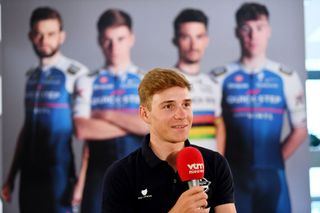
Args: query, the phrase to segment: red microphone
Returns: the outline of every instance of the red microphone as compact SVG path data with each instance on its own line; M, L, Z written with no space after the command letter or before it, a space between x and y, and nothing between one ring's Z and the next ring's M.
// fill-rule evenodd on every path
M200 181L204 176L204 163L203 158L201 152L197 149L193 147L188 147L184 148L178 153L176 161L176 167L179 175L182 181L188 181L188 184L189 188L200 185Z

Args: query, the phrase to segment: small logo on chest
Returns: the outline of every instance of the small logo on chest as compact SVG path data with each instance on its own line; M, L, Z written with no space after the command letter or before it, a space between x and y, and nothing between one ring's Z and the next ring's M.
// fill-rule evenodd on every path
M148 190L146 187L144 190L143 188L140 192L142 196L138 196L138 200L145 199L146 198L150 198L153 196L149 194L148 195Z

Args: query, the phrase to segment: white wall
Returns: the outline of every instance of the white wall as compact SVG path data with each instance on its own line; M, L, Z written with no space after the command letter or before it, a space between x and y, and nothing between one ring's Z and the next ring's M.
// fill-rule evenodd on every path
M103 63L102 55L96 41L96 22L101 13L108 8L115 7L123 9L130 13L134 21L134 30L136 34L136 44L133 50L133 58L136 64L147 70L154 67L171 66L176 62L177 56L176 50L172 43L173 29L172 22L179 11L186 7L195 7L203 10L210 18L209 26L211 42L204 59L202 69L206 71L236 59L239 54L239 47L238 42L234 36L234 11L245 1L241 0L160 0L69 0L65 1L59 0L3 0L3 35L1 67L4 79L3 84L4 105L3 126L3 167L4 175L7 175L9 167L11 163L18 132L21 127L24 118L23 111L23 99L25 79L25 71L37 62L36 58L27 37L29 26L29 17L34 7L48 5L57 8L63 16L67 33L67 39L62 49L65 54L82 62L92 69L100 67ZM273 28L273 34L268 52L271 59L283 62L299 72L301 78L305 79L304 57L303 0L270 0L262 2L267 5L271 14L271 24ZM308 174L309 156L306 142L287 163L287 171L293 209L293 213L310 212L310 207L308 183ZM16 186L13 203L5 206L5 212L12 213L18 212L17 207L17 197L18 191ZM75 149L79 158L80 152L80 144L76 144Z

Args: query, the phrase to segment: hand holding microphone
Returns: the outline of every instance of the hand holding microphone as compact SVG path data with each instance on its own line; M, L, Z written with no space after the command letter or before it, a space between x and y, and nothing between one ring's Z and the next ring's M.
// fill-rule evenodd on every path
M182 181L188 181L189 190L182 193L175 205L171 210L170 213L179 212L209 212L209 209L204 208L208 205L207 200L208 197L203 188L200 184L200 180L204 177L204 163L203 158L199 150L193 147L186 147L179 152L177 156L176 163L176 167L179 175Z

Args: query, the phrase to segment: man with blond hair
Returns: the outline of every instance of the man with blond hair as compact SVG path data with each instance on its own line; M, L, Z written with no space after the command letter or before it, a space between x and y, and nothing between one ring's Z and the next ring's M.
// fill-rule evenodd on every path
M191 85L181 73L172 70L158 68L147 72L139 86L140 108L140 118L149 126L150 132L143 141L142 147L123 159L114 163L107 171L104 181L102 213L119 212L133 213L168 212L172 213L191 212L235 213L235 209L233 197L233 185L232 176L227 161L217 152L190 144L188 137L192 122L192 99L190 93ZM188 182L182 182L177 174L176 161L177 153L185 147L196 147L203 155L205 171L204 178L200 180L201 185L188 189Z

